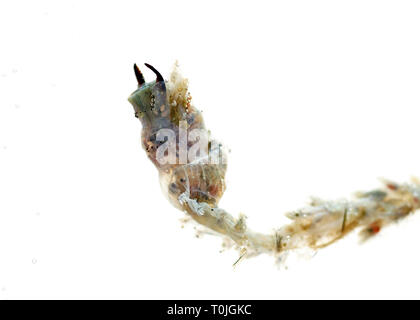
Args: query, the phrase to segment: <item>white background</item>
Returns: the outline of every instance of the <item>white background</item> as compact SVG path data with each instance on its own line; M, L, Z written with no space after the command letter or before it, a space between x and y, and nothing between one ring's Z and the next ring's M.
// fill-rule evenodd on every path
M378 176L407 182L411 175L420 175L419 127L420 121L420 3L416 1L161 1L1 1L0 11L0 298L144 298L257 298L419 298L420 238L420 217L415 215L381 233L377 238L359 246L356 233L321 251L312 259L299 259L285 269L277 269L272 256L262 256L244 261L232 269L238 253L230 250L220 254L221 240L215 237L196 239L192 227L180 228L183 214L170 206L161 193L157 173L140 147L140 126L126 98L137 87L131 64L151 63L167 77L175 60L179 60L183 74L190 79L192 96L196 106L203 111L208 128L232 150L229 156L228 188L220 205L235 214L245 212L250 228L267 232L287 222L282 213L303 206L311 195L332 199L350 196L352 192L379 187ZM155 76L142 66L149 82Z

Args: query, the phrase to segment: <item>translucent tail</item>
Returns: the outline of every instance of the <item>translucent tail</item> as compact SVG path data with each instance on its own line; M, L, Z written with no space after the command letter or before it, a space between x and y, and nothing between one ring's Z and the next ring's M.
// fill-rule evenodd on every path
M384 181L384 187L373 191L357 193L352 200L336 201L323 201L315 198L307 207L286 214L293 222L275 230L272 234L263 234L252 231L247 227L245 218L242 214L237 219L221 208L213 208L206 203L199 203L184 194L179 199L185 211L198 223L234 241L241 250L241 257L252 256L261 253L267 253L282 254L291 250L306 248L318 249L330 245L356 228L360 229L361 240L363 241L378 234L382 228L405 217L420 207L420 184L416 179L409 184L398 184L388 181Z

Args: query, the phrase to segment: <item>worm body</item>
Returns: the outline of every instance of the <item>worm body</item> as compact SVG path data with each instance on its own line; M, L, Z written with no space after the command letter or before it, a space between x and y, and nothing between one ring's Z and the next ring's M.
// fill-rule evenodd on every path
M286 214L293 222L274 230L272 234L263 234L250 230L243 215L235 218L217 205L225 190L226 154L221 145L212 139L206 129L201 113L193 106L188 87L188 81L180 75L176 64L169 81L165 81L155 68L146 64L156 75L156 80L146 83L140 69L135 65L135 73L139 87L130 95L129 100L134 107L135 115L142 122L142 145L148 156L159 172L162 189L172 204L200 224L233 241L241 251L241 257L249 257L263 252L272 253L279 256L291 250L307 247L317 249L331 244L356 228L360 229L361 240L365 240L379 233L382 228L405 217L420 207L420 183L415 180L408 184L397 184L386 180L383 188L367 192L359 192L351 200L339 201L325 201L314 199L307 207Z

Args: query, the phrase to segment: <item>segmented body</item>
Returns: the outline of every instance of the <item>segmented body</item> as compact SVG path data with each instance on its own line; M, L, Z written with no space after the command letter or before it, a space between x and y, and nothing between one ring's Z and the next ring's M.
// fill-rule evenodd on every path
M241 250L249 256L264 252L279 254L295 249L306 247L317 249L328 245L339 239L355 228L361 228L362 240L376 235L384 226L405 217L420 207L420 185L416 180L409 184L399 185L387 181L384 188L356 195L354 199L346 201L329 201L313 200L308 207L286 214L293 222L275 230L272 234L257 233L247 228L244 216L234 217L224 210L218 207L218 203L225 190L226 154L216 141L209 139L210 152L185 163L185 155L181 151L184 146L189 153L196 141L187 140L183 146L181 140L183 132L196 129L205 130L204 122L200 112L192 105L187 82L179 73L176 65L169 81L165 82L160 74L152 67L148 65L157 75L156 82L146 83L139 70L135 68L137 78L139 82L139 88L130 96L129 101L133 104L136 116L141 120L143 126L142 135L142 144L149 158L155 165L159 172L162 189L174 206L183 211L200 224L234 241ZM159 158L159 149L165 142L156 138L161 129L173 131L176 137L175 158L169 163L160 163Z

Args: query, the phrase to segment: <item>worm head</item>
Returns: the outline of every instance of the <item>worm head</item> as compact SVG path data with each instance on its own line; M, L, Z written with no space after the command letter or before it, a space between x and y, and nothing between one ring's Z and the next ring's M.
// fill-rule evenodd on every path
M142 73L136 64L134 66L135 75L138 83L138 87L128 98L129 102L133 105L136 117L138 117L142 123L144 128L149 128L156 129L168 127L170 113L167 95L165 82L161 74L152 66L146 63L145 65L155 73L156 79L151 82L146 82Z

